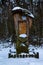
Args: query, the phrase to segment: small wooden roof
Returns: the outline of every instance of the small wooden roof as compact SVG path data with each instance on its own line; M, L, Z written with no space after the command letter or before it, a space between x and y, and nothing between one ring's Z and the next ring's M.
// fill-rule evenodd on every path
M23 13L28 16L32 18L34 18L34 16L31 12L26 9L19 7L14 7L12 10L12 12L13 14L22 12Z

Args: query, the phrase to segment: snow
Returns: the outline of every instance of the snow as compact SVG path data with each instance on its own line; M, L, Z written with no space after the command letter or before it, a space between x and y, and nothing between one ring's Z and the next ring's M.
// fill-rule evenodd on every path
M19 37L20 37L24 38L28 36L25 34L20 34Z
M25 46L26 45L22 43L21 46Z
M12 10L12 11L21 9L22 11L22 8L20 7L14 7Z
M2 48L1 46L0 55L0 65L43 65L43 46L42 48L40 47L37 48L37 50L39 53L39 59L35 58L8 58L8 54L10 49L9 47L7 48Z
M22 54L18 54L21 55L26 55L28 53L20 53Z
M31 13L27 15L31 17L34 18L34 15Z

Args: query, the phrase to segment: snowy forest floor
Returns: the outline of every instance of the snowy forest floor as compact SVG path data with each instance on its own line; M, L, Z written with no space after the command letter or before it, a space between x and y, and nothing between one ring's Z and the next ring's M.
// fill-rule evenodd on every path
M39 59L35 58L8 58L9 49L11 49L9 47L5 48L2 47L2 44L0 44L0 65L43 65L43 46L42 48L40 47L37 48L37 50L39 53Z

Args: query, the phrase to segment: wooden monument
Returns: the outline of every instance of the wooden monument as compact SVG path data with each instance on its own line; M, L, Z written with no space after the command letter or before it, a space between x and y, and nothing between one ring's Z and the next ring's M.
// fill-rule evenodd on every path
M27 46L29 43L29 30L31 29L32 21L32 20L34 17L32 13L26 9L19 7L14 7L12 10L14 21L14 27L15 31L16 35L15 33L16 37L16 47L19 47L21 43L25 43Z

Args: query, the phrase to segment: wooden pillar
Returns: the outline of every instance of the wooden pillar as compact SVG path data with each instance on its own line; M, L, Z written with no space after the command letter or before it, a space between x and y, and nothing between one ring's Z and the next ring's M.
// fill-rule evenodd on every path
M14 14L14 22L15 26L13 27L15 27L16 37L16 51L17 53L17 48L19 44L18 37L19 37L18 30L18 24L19 18L19 14Z
M27 17L27 43L29 46L29 17Z

